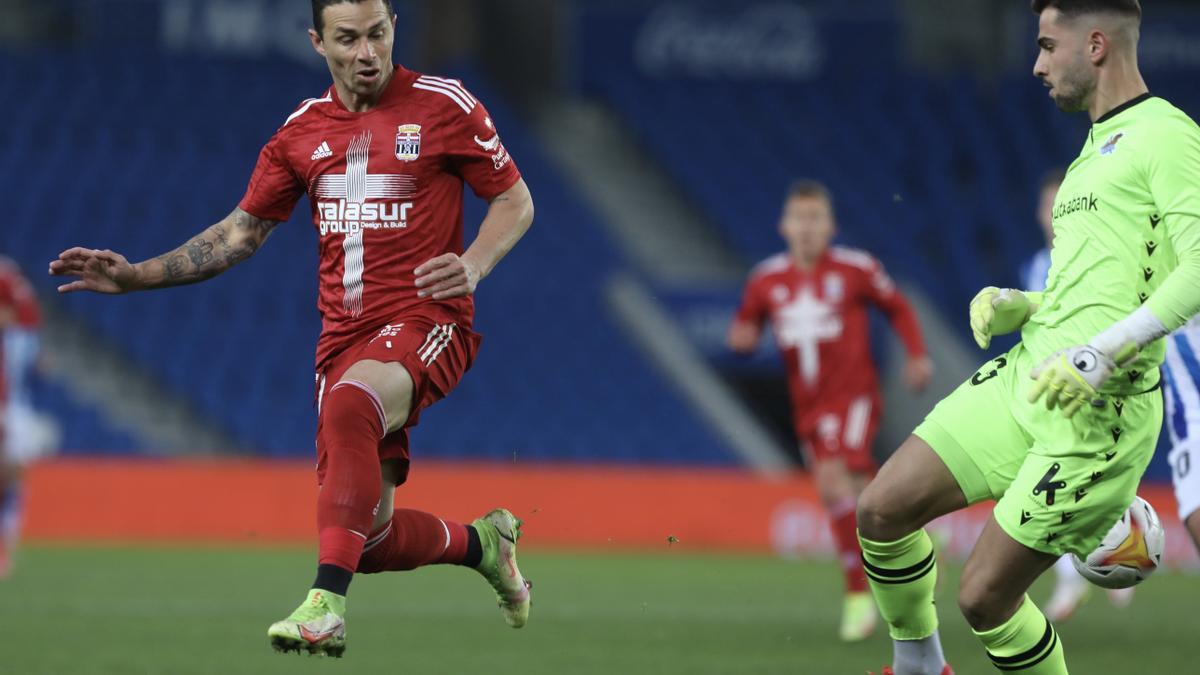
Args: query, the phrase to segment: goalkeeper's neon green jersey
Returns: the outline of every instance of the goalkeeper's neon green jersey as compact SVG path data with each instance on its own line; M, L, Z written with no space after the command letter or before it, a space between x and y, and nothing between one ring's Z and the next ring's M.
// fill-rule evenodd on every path
M1166 101L1146 94L1115 109L1094 122L1080 156L1071 164L1056 199L1053 217L1054 236L1048 282L1039 308L1022 329L1022 341L1036 359L1044 358L1061 348L1085 343L1147 302L1151 311L1172 331L1200 308L1200 247L1200 128L1185 114ZM1103 388L1107 392L1132 393L1156 386L1165 346L1158 340L1143 350L1135 362L1119 373ZM1164 285L1183 259L1188 263L1176 280Z

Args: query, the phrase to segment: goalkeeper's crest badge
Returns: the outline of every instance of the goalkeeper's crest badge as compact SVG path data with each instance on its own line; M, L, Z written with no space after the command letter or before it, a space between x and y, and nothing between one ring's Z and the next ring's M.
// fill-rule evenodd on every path
M1116 133L1109 137L1107 141L1102 146L1099 153L1103 156L1112 155L1115 151L1120 140L1124 137L1125 133Z
M398 160L409 162L418 159L420 155L421 145L421 125L413 124L399 125L396 140L396 146L395 155Z

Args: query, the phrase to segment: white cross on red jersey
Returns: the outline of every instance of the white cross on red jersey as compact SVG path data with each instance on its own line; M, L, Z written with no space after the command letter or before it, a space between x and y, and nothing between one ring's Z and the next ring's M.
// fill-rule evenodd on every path
M776 255L759 264L750 275L737 316L739 322L760 326L766 322L771 322L785 364L795 413L801 417L814 408L818 402L847 401L863 396L876 397L878 390L876 370L871 356L868 307L874 305L884 312L903 341L911 356L923 356L925 351L917 319L905 297L897 289L878 261L864 252L835 246L827 250L810 270L801 269L785 254Z
M464 180L481 199L490 200L517 184L520 175L484 106L456 80L426 76L398 67L376 106L365 113L347 111L332 87L321 97L304 101L264 147L239 208L259 218L286 221L301 195L307 193L320 242L318 307L324 324L317 349L317 369L335 354L398 317L436 302L453 311L462 326L471 327L474 301L469 297L438 301L417 297L414 269L427 260L449 252L463 253L462 201Z

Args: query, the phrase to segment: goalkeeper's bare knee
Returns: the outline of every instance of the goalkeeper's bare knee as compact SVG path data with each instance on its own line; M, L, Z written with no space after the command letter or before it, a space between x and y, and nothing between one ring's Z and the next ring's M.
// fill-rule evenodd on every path
M919 529L935 518L966 507L966 499L949 469L925 441L911 435L885 464L876 477L864 490L858 500L857 521L861 537L875 541L894 541Z

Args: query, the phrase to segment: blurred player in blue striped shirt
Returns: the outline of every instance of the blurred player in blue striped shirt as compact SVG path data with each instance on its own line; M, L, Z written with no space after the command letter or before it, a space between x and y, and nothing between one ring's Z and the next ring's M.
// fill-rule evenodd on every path
M1200 462L1200 356L1200 320L1193 320L1167 338L1167 353L1164 369L1166 384L1166 423L1172 447L1169 457L1180 517L1185 524L1196 546L1200 551L1200 467L1195 466Z

